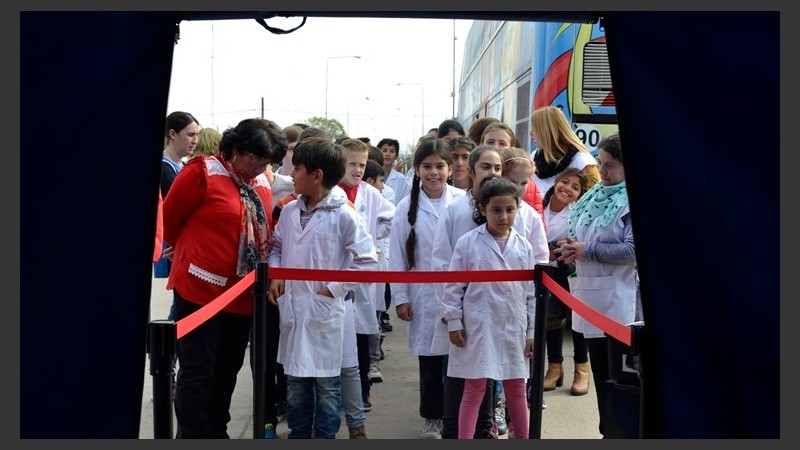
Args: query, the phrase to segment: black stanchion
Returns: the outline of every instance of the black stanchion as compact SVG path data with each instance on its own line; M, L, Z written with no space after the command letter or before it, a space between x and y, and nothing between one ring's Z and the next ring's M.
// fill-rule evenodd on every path
M172 382L177 341L176 322L169 320L153 320L148 323L148 350L150 357L150 374L153 378L153 392L154 438L159 439L173 439L173 417Z
M644 350L645 346L644 334L645 332L644 322L638 322L631 325L632 333L632 343L631 350L633 354L638 355L637 366L640 389L639 416L639 438L647 438L653 427L648 421L651 417L645 417L645 393L644 389L645 379L645 373L643 369L645 366L644 356L650 353Z
M644 327L644 322L637 322L629 325L632 332L631 346L627 346L608 335L609 361L609 378L606 382L607 386L606 392L607 396L604 421L605 425L604 438L622 438L633 439L642 437L642 407L643 403L641 369L642 334Z
M530 383L531 389L529 439L541 439L541 431L543 391L544 363L546 345L547 301L549 291L542 282L542 274L546 273L551 277L554 267L546 264L537 264L535 268L534 280L536 296L536 301L534 339L534 353L531 362L531 376Z
M266 339L267 325L266 308L268 285L267 270L268 266L266 262L257 262L255 266L254 300L253 323L253 337L250 351L255 352L253 413L253 439L265 439L265 423L266 419L264 406L266 401Z

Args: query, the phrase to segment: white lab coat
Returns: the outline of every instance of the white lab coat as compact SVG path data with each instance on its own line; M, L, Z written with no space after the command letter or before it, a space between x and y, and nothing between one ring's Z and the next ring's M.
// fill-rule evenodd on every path
M458 239L465 234L479 226L473 221L474 200L470 190L466 195L451 204L446 208L437 224L433 245L433 270L448 270L453 250ZM546 264L549 259L549 251L547 243L546 234L541 216L529 205L521 200L513 227L519 233L532 245L535 264ZM446 324L437 319L431 346L431 353L438 355L447 355L450 347L449 335ZM441 302L444 284L440 283L435 286L438 303L437 317L441 319L444 313Z
M392 168L390 173L385 175L384 184L390 186L394 192L394 197L393 204L398 205L401 199L408 195L409 191L408 186L408 181L405 175L398 171Z
M434 329L434 323L437 319L437 301L433 283L392 283L392 301L395 307L410 302L413 316L408 328L408 339L409 353L413 356L437 356L430 352ZM448 205L466 195L463 190L448 185L435 206L425 193L420 189L415 227L416 238L414 270L425 271L434 270L432 253L435 228L439 218ZM411 228L408 219L410 196L406 196L398 204L393 222L390 243L389 270L394 271L407 271L407 254L405 246Z
M380 241L388 238L391 230L391 224L395 211L395 205L385 198L378 189L364 181L360 181L353 208L364 218L377 251ZM379 334L380 330L375 307L376 283L359 283L355 289L354 313L355 317L355 329L357 334ZM386 304L382 292L379 299Z
M580 259L576 263L576 277L568 278L571 294L587 305L617 322L626 325L636 321L636 264L608 264ZM591 222L584 232L576 230L575 240L579 242L601 242L612 243L625 242L625 225L621 218L629 212L629 205L625 205L610 226L604 229L597 228L595 224L597 219ZM572 316L572 329L584 334L585 339L606 337L604 332L573 311Z
M543 208L543 213L547 226L546 230L548 243L555 243L566 238L568 234L568 218L571 210L575 203L573 202L568 204L559 212L555 212L551 210L549 205ZM557 260L549 261L549 265L558 267Z
M524 355L526 340L534 338L535 310L536 301L532 281L484 282L461 282L445 284L443 302L444 316L447 321L449 331L464 330L466 335L466 347L450 346L447 376L468 379L485 378L500 380L530 378L530 361ZM449 271L513 270L534 269L535 262L531 244L515 230L511 230L505 248L501 251L494 238L484 224L462 236L456 243L449 267Z
M300 209L305 210L305 199L302 195L296 200L285 205L273 235L273 243L268 262L270 267L324 269L376 270L378 264L374 245L363 218L352 208L345 206L348 200L342 188L334 187L317 206L314 214L303 230L300 221ZM357 282L330 282L295 280L285 280L285 294L277 299L280 316L280 335L277 361L284 365L285 374L300 377L330 377L339 375L342 367L343 343L345 324L344 294L356 287ZM323 286L327 286L335 298L316 294Z
M384 237L386 238L377 239L375 243L379 253L379 270L388 270L389 244L389 236ZM374 306L376 311L386 311L385 291L387 283L374 283L375 287ZM391 186L384 183L384 186L381 192L382 196L391 202L395 206L395 193Z

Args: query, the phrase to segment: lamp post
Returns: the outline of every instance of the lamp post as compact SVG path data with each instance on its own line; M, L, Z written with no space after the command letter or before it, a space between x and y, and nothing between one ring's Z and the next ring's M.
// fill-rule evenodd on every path
M326 58L326 62L325 93L325 118L328 119L328 83L329 63L331 59L336 59L351 58L360 59L362 56L332 56Z
M371 99L368 97L358 97L356 98L350 98L348 101L347 118L346 122L347 126L347 130L348 134L350 131L350 127L349 123L350 117L350 105L352 101L357 100L365 101L369 101Z
M401 83L397 83L398 86L409 85L419 86L421 90L421 126L422 128L421 135L424 135L426 131L425 129L424 118L425 117L424 112L424 85L421 83Z

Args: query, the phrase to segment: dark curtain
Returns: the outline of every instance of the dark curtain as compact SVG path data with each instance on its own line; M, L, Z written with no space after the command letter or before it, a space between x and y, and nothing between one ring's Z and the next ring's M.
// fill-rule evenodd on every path
M145 340L149 309L157 195L176 20L169 13L56 13L20 12L20 120L21 168L20 434L22 438L138 438L146 357Z
M645 369L643 422L647 436L669 438L780 438L780 312L779 269L780 53L778 12L671 12L643 13L611 12L606 28L632 214L645 315Z

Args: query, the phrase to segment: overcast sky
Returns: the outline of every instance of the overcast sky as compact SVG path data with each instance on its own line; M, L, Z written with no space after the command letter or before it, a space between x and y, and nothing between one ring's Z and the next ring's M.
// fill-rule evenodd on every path
M212 127L222 131L244 118L261 116L263 98L264 117L275 121L283 127L313 116L325 116L327 102L327 115L340 121L352 137L370 136L373 144L385 136L399 139L403 151L426 131L453 115L453 75L455 55L455 79L457 96L464 42L473 21L444 19L327 18L309 17L303 27L290 34L273 35L254 20L184 21L180 23L180 39L175 47L168 111L183 110L194 114L204 127ZM288 29L300 24L300 18L273 18L266 21L272 27ZM420 120L423 107L425 120ZM326 78L328 90L326 103Z

